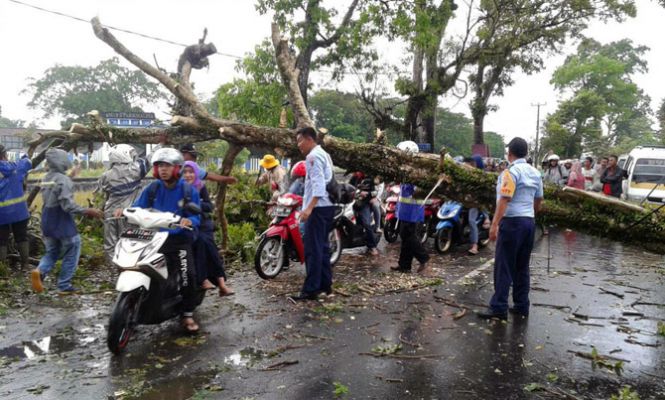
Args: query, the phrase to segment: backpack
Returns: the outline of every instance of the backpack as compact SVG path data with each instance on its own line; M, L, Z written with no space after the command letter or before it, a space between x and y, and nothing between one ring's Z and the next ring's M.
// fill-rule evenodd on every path
M326 190L329 196L330 201L334 204L338 204L344 200L345 200L342 192L344 188L337 182L333 168L333 164L330 156L326 153L328 161L330 165L332 178L326 184Z
M154 204L156 198L158 187L158 180L154 180L154 181L150 183L146 189L148 192L148 208L152 208ZM183 182L184 186L183 187L184 196L184 200L182 208L187 204L191 202L192 198L192 186L185 182Z

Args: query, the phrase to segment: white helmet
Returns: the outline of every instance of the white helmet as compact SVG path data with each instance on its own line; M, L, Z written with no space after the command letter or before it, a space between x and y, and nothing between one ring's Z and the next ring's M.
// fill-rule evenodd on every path
M559 155L553 154L548 157L547 161L559 161L560 159Z
M151 162L153 165L159 162L167 163L173 165L183 165L184 161L182 154L178 150L171 148L160 148L153 153L151 157Z
M136 158L137 154L135 149L131 146L127 144L119 144L112 147L109 154L109 162L112 164L128 164L133 162Z
M400 150L405 152L414 153L414 154L419 152L419 148L417 144L413 141L404 141L399 143L396 147Z

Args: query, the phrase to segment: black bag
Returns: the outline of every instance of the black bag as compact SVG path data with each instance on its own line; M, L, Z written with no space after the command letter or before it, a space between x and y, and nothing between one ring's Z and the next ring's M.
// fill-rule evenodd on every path
M340 203L342 198L342 186L337 182L333 172L332 178L326 185L326 190L329 196L330 201L334 204Z

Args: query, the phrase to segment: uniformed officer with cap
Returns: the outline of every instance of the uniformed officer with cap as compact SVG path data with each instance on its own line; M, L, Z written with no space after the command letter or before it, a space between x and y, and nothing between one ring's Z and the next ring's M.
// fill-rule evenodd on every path
M535 213L539 211L543 197L543 183L539 172L525 161L529 147L524 139L516 137L508 145L508 159L511 164L499 177L497 184L497 203L496 210L490 230L490 239L496 242L494 273L494 284L495 292L491 300L487 311L478 313L478 317L506 319L508 310L508 299L511 283L513 286L513 307L510 312L525 318L529 314L529 294L530 282L529 263L534 241L535 225Z

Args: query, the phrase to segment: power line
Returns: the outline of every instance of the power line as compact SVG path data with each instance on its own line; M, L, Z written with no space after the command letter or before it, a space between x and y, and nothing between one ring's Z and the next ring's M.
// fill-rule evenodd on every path
M161 42L182 47L188 47L188 45L170 40L126 29L103 24L101 25L104 27L113 30ZM90 24L89 20L61 12L48 9L16 0L8 0L8 1L44 12L82 22ZM242 59L243 57L227 53L217 52L215 54L237 59Z
M188 47L189 45L166 39L126 29L103 24L101 25L108 29L149 39L165 43L182 47ZM7 1L37 10L43 12L67 18L88 24L90 24L89 20L58 11L48 9L17 0L7 0ZM350 71L338 72L330 70L320 69L312 72L321 72L331 74L350 75L363 76L363 72ZM242 59L245 57L218 51L213 54L236 59ZM383 73L379 72L378 75L390 75L387 73Z

